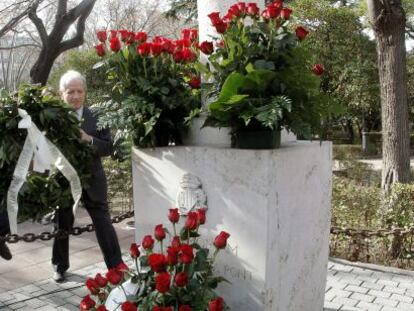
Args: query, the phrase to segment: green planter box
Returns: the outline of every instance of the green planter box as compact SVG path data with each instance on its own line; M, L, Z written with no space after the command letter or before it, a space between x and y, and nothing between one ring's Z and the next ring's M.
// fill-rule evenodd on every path
M249 129L244 129L236 132L234 142L234 147L241 149L275 149L280 147L281 139L281 131L276 130L264 129L257 130Z

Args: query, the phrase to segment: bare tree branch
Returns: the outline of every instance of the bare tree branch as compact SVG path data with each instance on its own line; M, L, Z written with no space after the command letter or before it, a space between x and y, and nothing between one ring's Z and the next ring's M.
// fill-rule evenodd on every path
M67 1L63 0L59 0L58 5L56 17L56 20L60 20L67 12Z
M93 7L96 1L97 0L92 0L88 1L84 0L80 5L84 3L86 4L83 9L79 14L81 14L78 21L76 30L77 30L76 34L72 39L64 41L59 45L59 49L60 53L64 52L65 51L78 46L82 44L84 40L85 24L87 18L92 10Z
M36 29L37 29L43 45L47 45L48 37L47 33L42 20L38 17L36 11L38 7L38 4L37 4L33 6L32 7L28 15L30 19L36 27Z
M24 19L28 16L29 12L32 10L33 6L37 6L36 7L44 0L35 0L32 5L29 6L22 12L15 17L13 18L0 29L0 37L4 36L4 35L12 29ZM25 2L27 1L22 1L22 3Z
M0 46L0 50L10 50L20 48L26 47L30 47L41 48L41 46L36 44L32 44L28 43L29 44L12 45L14 46L6 47Z

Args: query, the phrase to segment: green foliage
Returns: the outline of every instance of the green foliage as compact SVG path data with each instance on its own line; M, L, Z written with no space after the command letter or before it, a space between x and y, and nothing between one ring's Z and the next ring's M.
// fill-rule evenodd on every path
M347 145L341 144L343 145L333 145L333 159L336 160L342 161L349 160L354 160L361 157L361 153L362 147L361 145Z
M381 191L379 187L375 186L370 186L364 185L357 181L348 178L338 177L333 177L332 202L332 218L331 222L333 226L339 226L348 228L369 229L379 228L382 225L377 213L381 203Z
M37 86L23 85L17 94L12 94L2 91L0 101L0 176L0 198L1 204L0 209L6 207L6 199L7 193L17 161L23 146L27 133L26 129L18 129L19 118L17 109L21 108L27 111L36 125L41 131L45 131L48 139L55 144L77 171L81 179L82 185L87 186L88 170L88 164L91 157L91 148L80 139L78 120L69 107L61 101L47 93L45 89ZM70 208L73 203L69 183L59 171L54 170L46 174L42 174L31 171L19 194L19 219L36 218L56 207L65 208Z
M347 108L343 118L350 120L360 127L364 124L367 130L378 129L380 125L380 111L379 80L376 62L376 48L375 41L371 39L365 34L360 11L357 5L333 5L332 1L324 0L316 2L311 0L290 1L296 15L312 30L303 46L313 55L313 61L324 64L326 73L322 76L321 89L325 94L329 94L332 99L340 105Z
M396 183L392 185L391 189L384 199L382 207L379 211L384 223L389 227L410 227L414 225L414 185L408 184L402 184Z

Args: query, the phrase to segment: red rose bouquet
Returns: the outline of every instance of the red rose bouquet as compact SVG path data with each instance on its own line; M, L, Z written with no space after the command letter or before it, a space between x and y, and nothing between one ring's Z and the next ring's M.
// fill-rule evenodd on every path
M302 43L310 32L295 21L291 9L285 6L283 0L277 0L267 5L263 11L254 3L235 2L222 17L219 12L213 12L208 15L219 36L214 44L215 51L211 52L204 43L204 50L208 52L209 66L214 80L212 87L212 97L216 99L208 106L208 115L205 126L224 127L231 127L234 141L237 141L237 134L248 129L261 131L266 129L279 130L283 127L301 136L310 137L319 129L323 115L330 112L326 108L326 99L320 93L320 77L323 73L323 66L319 64L315 65L312 56L308 54Z
M198 31L194 29L183 29L181 39L174 40L165 37L155 36L150 40L145 32L135 32L124 30L98 31L97 36L99 42L95 48L97 53L103 60L94 67L106 66L111 100L101 105L105 112L100 120L102 125L117 129L131 134L134 144L141 147L168 145L170 143L181 144L181 133L186 129L185 118L195 109L201 106L199 92L200 80L194 65L198 57Z
M154 234L144 236L140 246L134 243L130 246L130 254L133 260L135 269L130 268L123 264L115 269L108 271L104 277L99 273L93 278L87 279L86 286L90 292L81 302L80 310L110 310L117 309L121 310L158 311L220 311L228 309L222 297L218 297L214 290L220 282L225 281L222 277L213 275L213 267L215 259L219 252L226 247L229 234L223 231L215 238L212 247L212 255L210 249L202 247L199 243L199 229L206 221L206 212L204 208L189 213L180 232L177 232L176 226L180 219L178 209L170 209L168 217L172 225L172 230L168 230L161 224L155 226ZM168 236L170 236L170 242L166 242Z

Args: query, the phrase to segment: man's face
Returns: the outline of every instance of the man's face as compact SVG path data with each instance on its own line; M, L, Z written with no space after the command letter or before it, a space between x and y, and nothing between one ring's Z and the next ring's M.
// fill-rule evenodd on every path
M71 105L74 110L78 110L84 103L85 102L86 94L82 81L78 79L74 79L68 84L66 88L62 93L61 95L64 102L70 105Z

